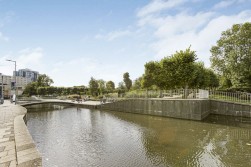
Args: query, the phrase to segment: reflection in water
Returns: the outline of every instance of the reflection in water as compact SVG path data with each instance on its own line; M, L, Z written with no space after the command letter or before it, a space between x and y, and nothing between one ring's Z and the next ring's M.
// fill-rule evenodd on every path
M247 145L251 142L251 128L250 119L244 119L212 115L203 122L166 118L134 114L118 112L110 112L50 104L28 106L27 122L27 126L43 157L43 166L50 166L118 166L125 167L130 166L134 167L149 166L181 166L203 166L208 167L223 166L241 166L246 167L251 165L251 146Z

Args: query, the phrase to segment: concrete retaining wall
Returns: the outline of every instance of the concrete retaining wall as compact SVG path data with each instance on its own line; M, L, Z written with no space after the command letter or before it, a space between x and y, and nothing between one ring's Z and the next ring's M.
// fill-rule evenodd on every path
M107 103L100 106L98 108L106 110L110 110L135 113L143 114L160 116L186 119L195 120L201 120L210 114L210 104L209 100L199 100L195 99L191 100L183 99L180 100L176 99L130 99L126 100L120 101L113 103Z
M231 102L228 102L216 100L210 100L211 112L212 114L227 115L236 116L247 117L251 117L251 105L247 104L239 104Z
M23 118L24 118L25 115L18 115L20 116L16 116L14 120L14 132L16 148L17 164L18 167L30 167L35 166L39 167L42 166L42 158L36 147L36 146L26 126ZM24 108L23 109L26 113L26 109Z

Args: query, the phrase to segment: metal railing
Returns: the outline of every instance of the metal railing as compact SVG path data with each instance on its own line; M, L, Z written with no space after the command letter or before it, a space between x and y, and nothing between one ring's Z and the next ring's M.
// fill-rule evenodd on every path
M210 90L209 93L209 98L212 99L226 101L231 102L244 103L251 104L251 93L243 92L227 92Z
M177 89L173 90L151 90L145 91L147 90L137 91L133 91L125 93L123 97L128 98L157 98L176 99L206 99L209 97L209 93L207 90L197 89Z
M126 92L123 96L123 98L155 98L176 99L209 99L220 100L224 101L240 103L251 104L251 93L243 92L227 92L215 90L211 90L193 89L177 89L173 90L151 90L147 91L145 90Z

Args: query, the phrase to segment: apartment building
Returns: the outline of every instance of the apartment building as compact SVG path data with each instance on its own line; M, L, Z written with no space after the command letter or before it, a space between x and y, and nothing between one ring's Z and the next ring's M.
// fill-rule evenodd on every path
M21 95L26 86L27 85L32 82L37 80L39 73L35 71L33 71L29 69L20 69L22 70L18 70L15 74L15 72L13 72L13 76L3 75L5 74L0 73L0 97L2 97L2 84L3 82L4 97L9 97L15 93L15 89L14 91L15 86L15 82L16 82L16 86L18 95ZM16 73L16 78L15 76Z
M33 79L19 76L16 76L16 87L19 89L23 89L21 90L25 89L25 86L33 81L31 80ZM15 83L15 77L12 77L12 78L11 82L14 83ZM13 85L14 87L14 84Z
M39 75L39 72L31 70L26 68L27 69L21 69L17 71L16 72L16 76L30 79L32 82L36 81ZM14 71L13 76L15 76L15 72Z
M2 98L2 83L3 85L3 92L5 97L8 97L11 93L11 82L12 78L11 76L3 75L1 72L0 74L0 95Z

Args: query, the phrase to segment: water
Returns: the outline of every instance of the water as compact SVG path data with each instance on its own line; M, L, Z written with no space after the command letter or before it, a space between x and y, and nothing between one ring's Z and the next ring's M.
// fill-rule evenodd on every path
M156 166L160 167L164 166L177 167L219 167L251 167L251 120L240 118L212 115L203 122L176 119L117 112L111 112L95 110L52 104L43 104L28 107L27 124L29 130L43 158L43 166L54 167L67 167L71 166L78 167L151 167Z

